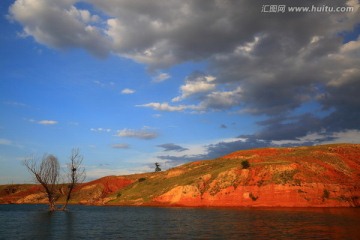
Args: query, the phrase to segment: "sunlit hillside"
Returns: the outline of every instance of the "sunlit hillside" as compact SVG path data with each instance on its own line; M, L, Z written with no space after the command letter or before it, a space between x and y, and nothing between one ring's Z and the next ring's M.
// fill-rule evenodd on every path
M310 147L282 148L269 148L238 151L217 159L192 162L166 171L120 176L109 176L83 184L77 188L71 200L73 204L113 205L144 205L167 206L282 206L290 207L325 206L360 206L360 144L334 144ZM0 203L46 203L45 194L40 191L40 185L2 185L0 189Z

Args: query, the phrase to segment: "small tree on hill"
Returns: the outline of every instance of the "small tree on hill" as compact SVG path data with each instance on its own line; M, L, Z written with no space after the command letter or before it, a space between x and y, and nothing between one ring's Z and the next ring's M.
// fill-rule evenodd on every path
M155 172L160 172L161 171L160 164L156 162L155 164L156 168L155 167Z
M49 206L49 211L53 211L58 210L56 207L56 201L60 198L61 194L66 196L65 204L60 210L65 210L68 203L71 197L71 194L76 184L82 182L85 178L85 170L81 165L82 161L82 157L79 153L78 149L72 150L72 154L68 166L68 172L67 174L69 183L67 184L67 188L64 192L59 183L61 178L60 171L60 165L58 159L53 155L49 155L45 154L42 158L40 164L38 159L33 158L24 159L23 163L30 173L34 174L35 181L39 183L43 188L46 194L48 200Z
M242 168L244 169L248 169L250 167L250 163L246 160L245 160L241 162Z

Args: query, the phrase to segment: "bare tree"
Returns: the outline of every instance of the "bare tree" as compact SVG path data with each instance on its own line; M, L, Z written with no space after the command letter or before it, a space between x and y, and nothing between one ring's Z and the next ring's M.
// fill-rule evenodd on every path
M59 163L56 157L52 155L45 154L42 159L40 165L34 157L24 160L24 164L27 168L34 176L36 181L41 184L44 189L48 199L49 205L49 211L55 211L56 209L55 204L60 195L57 188L58 188L60 167Z
M47 196L49 204L49 211L65 210L71 197L73 190L78 183L84 181L85 177L85 168L81 165L83 158L78 149L73 149L70 158L70 162L67 166L67 171L66 175L67 181L66 188L64 191L59 183L61 178L60 173L60 166L58 160L55 156L51 155L44 155L39 164L38 160L33 157L27 159L22 162L33 175L34 175L35 181L41 184ZM59 209L56 208L56 202L61 195L65 195L65 204Z
M82 166L83 156L80 154L79 149L73 149L70 158L70 162L67 166L67 179L68 183L66 191L66 198L65 203L62 208L62 210L66 210L66 208L71 197L72 192L76 185L84 181L86 176L84 167Z

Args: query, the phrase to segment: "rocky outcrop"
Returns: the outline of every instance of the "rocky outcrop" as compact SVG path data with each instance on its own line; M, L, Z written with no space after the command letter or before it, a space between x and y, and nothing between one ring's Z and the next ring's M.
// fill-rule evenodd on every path
M360 200L358 196L359 191L350 186L345 187L337 184L306 184L302 187L287 185L270 184L265 186L239 186L236 188L232 186L227 187L220 190L215 194L207 192L201 195L198 189L193 186L178 186L153 200L160 205L167 205L199 207L211 206L228 207L235 207L239 206L246 207L331 207L356 207L360 206Z
M275 206L284 207L355 207L360 206L360 150L359 145L329 145L331 146L276 149L259 149L236 152L222 158L231 161L247 161L251 163L249 169L244 169L239 166L219 173L215 176L208 174L201 176L194 185L177 186L153 199L156 204L163 205L192 206L254 206L271 207Z

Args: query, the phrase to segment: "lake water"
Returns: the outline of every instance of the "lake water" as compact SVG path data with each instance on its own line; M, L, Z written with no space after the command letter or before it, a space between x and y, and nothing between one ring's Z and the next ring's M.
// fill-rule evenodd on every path
M239 208L235 209L217 208L166 208L144 207L117 207L69 206L69 212L62 212L48 213L46 205L0 205L0 239L101 239L105 240L110 239L297 239L360 239L360 208Z

